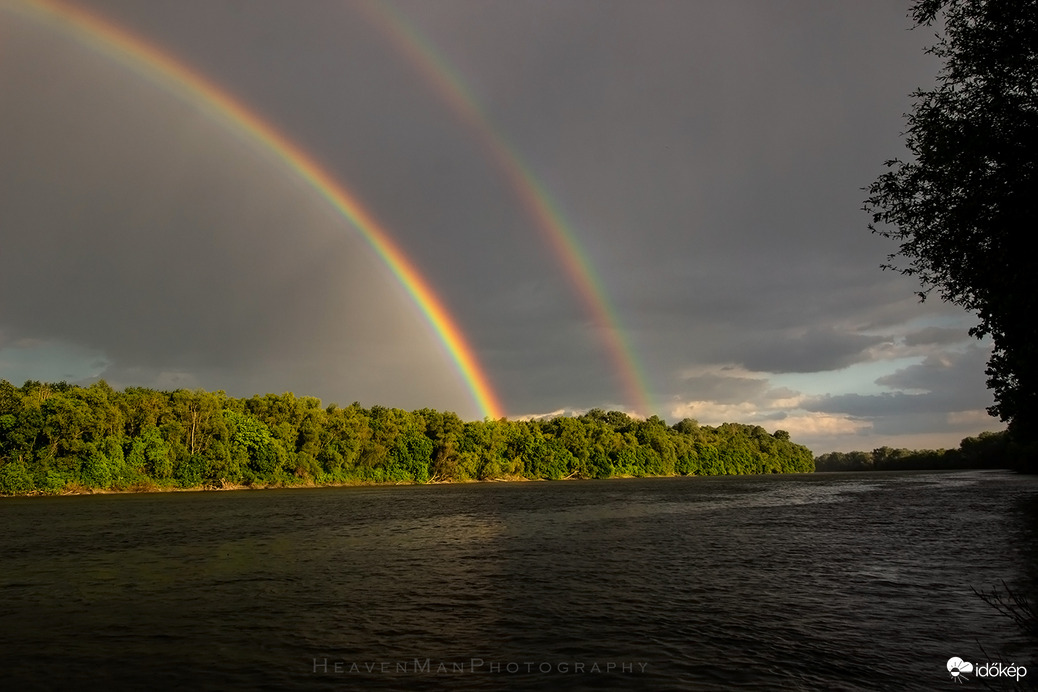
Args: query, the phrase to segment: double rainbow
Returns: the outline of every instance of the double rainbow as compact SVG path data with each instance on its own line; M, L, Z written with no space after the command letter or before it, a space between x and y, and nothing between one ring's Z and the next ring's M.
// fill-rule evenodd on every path
M457 71L421 33L386 1L370 0L357 5L372 22L380 28L400 53L407 58L481 141L549 243L601 334L629 403L638 414L649 415L652 411L653 397L642 367L626 336L626 331L603 286L572 228L530 168L503 134L493 124Z

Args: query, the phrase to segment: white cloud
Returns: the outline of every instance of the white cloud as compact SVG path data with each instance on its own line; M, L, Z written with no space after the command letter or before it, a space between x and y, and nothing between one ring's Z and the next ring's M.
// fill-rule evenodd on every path
M788 431L794 440L810 438L822 438L851 435L860 435L867 434L872 428L872 422L847 416L821 413L810 413L807 412L782 419L778 427Z
M539 420L549 419L565 415L567 413L565 409L558 409L553 411L542 413L531 413L519 415L514 417L514 420L522 421Z

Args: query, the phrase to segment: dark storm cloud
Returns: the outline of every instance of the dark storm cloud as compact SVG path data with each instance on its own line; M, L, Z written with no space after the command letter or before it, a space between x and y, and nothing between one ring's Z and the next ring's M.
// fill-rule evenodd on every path
M876 270L887 250L865 231L859 210L861 190L873 173L861 170L885 136L893 147L913 74L905 65L921 66L916 41L877 41L887 30L904 35L903 10L830 12L815 4L780 11L767 4L668 5L651 12L632 4L499 3L474 14L466 3L399 4L458 67L494 122L541 177L596 266L624 324L635 330L635 343L676 323L684 336L643 358L657 365L677 367L705 330L725 334L721 350L757 341L762 326L802 333L827 329L835 321L865 321L881 301L914 307L910 284ZM439 259L445 247L426 248L424 236L416 239L434 274L451 266L449 284L479 287L450 297L466 313L480 316L472 326L483 345L509 344L517 373L537 370L548 360L571 363L562 380L608 382L611 375L573 377L587 357L583 341L546 352L544 333L557 328L551 320L503 312L501 292L518 277L556 275L562 270L524 210L479 221L478 203L495 195L461 193L465 204L447 204L450 184L466 191L474 179L501 179L492 166L473 171L468 165L442 169L437 179L438 196L410 204L381 204L392 228L427 228L411 211L435 207L455 236L470 234L476 260L460 270ZM457 161L455 140L417 136L429 127L418 120L403 124L413 144L398 172L405 176L416 160ZM773 347L791 349L772 358L786 366L809 370L807 344L780 334ZM572 300L573 284L554 279L555 295L568 320L586 319ZM884 63L904 81L900 90L871 71ZM848 363L851 356L840 353L830 356L819 370ZM876 97L887 90L898 95L896 110ZM382 151L387 171L397 153Z
M802 407L809 411L846 414L860 418L871 418L923 413L929 412L933 408L935 396L928 394L908 394L899 392L872 395L850 394L818 397L802 403Z
M911 43L878 38L889 32L905 37L902 9L877 15L873 8L850 9L845 15L817 5L778 8L765 3L668 5L667 13L647 12L632 4L607 4L608 11L581 12L583 5L554 4L540 16L514 5L500 12L467 17L463 6L406 4L467 72L495 117L539 166L600 272L622 319L654 368L672 368L704 358L723 363L732 352L750 366L810 373L853 364L877 338L852 333L894 310L900 320L918 312L909 282L877 270L888 249L865 231L859 210L861 190L880 166L874 155L884 139L894 148L909 90L928 77ZM481 46L523 59L487 60ZM527 55L518 43L536 35L538 51ZM883 92L897 94L898 108L889 111ZM891 73L904 80L901 91L889 84ZM536 367L537 351L530 348L529 368Z
M900 150L910 91L931 81L937 64L921 52L930 35L907 31L904 3L744 2L442 1L393 4L443 55L501 136L543 186L596 274L660 401L707 400L740 412L758 402L770 417L774 388L762 377L718 370L730 363L758 373L822 373L873 360L884 344L902 344L925 356L954 341L944 327L919 327L953 313L946 305L916 302L912 281L877 268L893 248L865 230L861 191ZM0 63L0 132L0 292L20 298L0 302L0 339L52 339L106 354L109 372L130 382L150 379L254 391L284 388L337 399L450 407L472 406L421 317L353 230L280 167L182 102L161 95L131 70L71 45L67 38L0 14L6 28ZM87 4L179 57L252 107L318 159L371 210L424 274L459 322L511 413L630 406L607 341L557 250L471 125L416 65L353 3L216 2L198 3L101 0ZM925 401L893 394L892 410L933 406L940 416L958 399L934 389ZM936 371L891 373L890 386L941 378ZM815 399L815 414L880 403Z
M821 327L797 334L760 332L752 343L735 345L728 350L728 357L750 370L775 373L806 373L836 370L868 359L863 355L869 348L885 341L884 337L851 333L830 328Z
M696 400L714 402L724 404L736 403L756 399L762 396L768 388L767 380L759 378L731 376L727 376L722 373L707 373L682 379L683 384Z
M456 375L444 371L433 339L365 243L312 192L285 180L284 168L189 105L166 95L132 73L30 25L4 45L25 69L3 72L0 143L5 165L0 168L3 250L0 260L0 293L13 298L0 302L0 322L5 338L34 339L101 351L111 365L101 374L116 384L188 384L237 392L298 389L327 397L395 400L401 404L436 404L429 392L456 389ZM453 407L467 401L452 395ZM42 52L49 60L30 60Z

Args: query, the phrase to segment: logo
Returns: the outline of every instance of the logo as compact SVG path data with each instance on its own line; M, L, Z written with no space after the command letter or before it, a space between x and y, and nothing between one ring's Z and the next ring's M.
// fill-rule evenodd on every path
M964 674L973 672L974 668L972 663L964 661L958 657L952 657L947 662L947 669L953 679L960 683L968 679Z
M994 678L1001 677L1014 678L1018 683L1027 673L1026 667L1013 664L1006 665L1000 662L977 664L965 661L959 657L953 657L947 660L946 668L954 681L961 683L969 679L965 674L972 673L981 678Z

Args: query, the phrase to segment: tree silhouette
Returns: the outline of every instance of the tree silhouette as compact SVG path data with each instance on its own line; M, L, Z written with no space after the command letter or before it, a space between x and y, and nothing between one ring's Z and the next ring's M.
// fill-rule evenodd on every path
M869 187L864 209L872 215L871 231L901 243L884 267L919 278L923 300L935 287L941 298L976 313L980 323L969 331L973 337L992 337L993 351L986 371L995 402L988 412L1008 422L1013 437L1033 442L1038 436L1038 325L1035 309L1038 296L1038 254L1031 245L1038 213L1038 0L920 0L910 12L918 27L943 23L943 33L928 51L944 62L933 89L916 91L905 137L911 159L886 161L888 170Z

